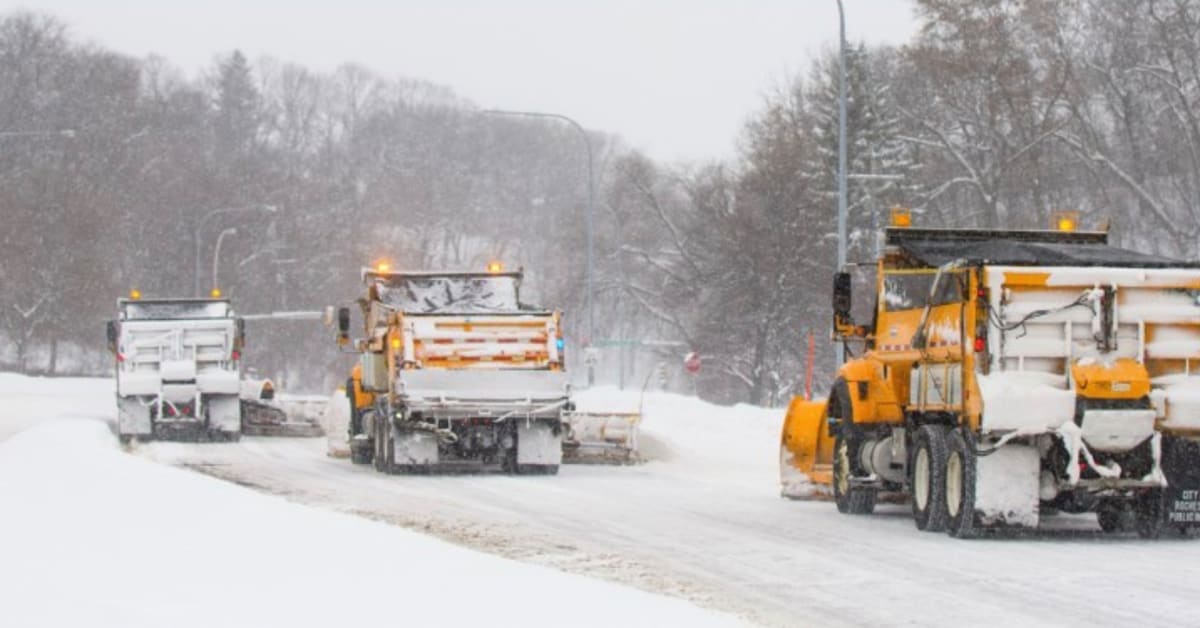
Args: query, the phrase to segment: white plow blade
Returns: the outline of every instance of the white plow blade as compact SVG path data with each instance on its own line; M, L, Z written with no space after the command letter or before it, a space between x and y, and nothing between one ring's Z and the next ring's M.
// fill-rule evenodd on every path
M573 463L610 463L614 464L635 463L640 461L638 454L638 428L641 418L640 412L572 412L564 415L564 421L567 426L567 433L564 439L564 462Z
M327 439L327 455L336 458L348 458L350 454L350 448L348 440L348 434L350 419L349 401L343 388L339 388L328 398L327 409L322 418L321 425L325 432Z

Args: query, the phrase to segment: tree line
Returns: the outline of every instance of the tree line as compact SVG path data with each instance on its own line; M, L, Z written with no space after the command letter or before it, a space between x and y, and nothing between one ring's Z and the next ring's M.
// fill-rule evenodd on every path
M63 22L45 14L18 12L0 19L0 366L28 372L97 372L106 369L101 330L118 297L135 287L148 296L184 296L213 287L214 250L220 237L219 286L243 313L312 309L355 297L359 268L381 258L406 268L481 268L490 258L526 268L525 299L567 310L572 366L581 371L585 336L584 227L588 171L578 131L556 121L492 115L443 86L421 80L388 80L352 64L327 74L271 59L248 60L237 50L222 55L199 77L187 78L162 58L135 59L74 39ZM892 204L912 207L917 224L942 227L1043 227L1058 208L1081 211L1085 228L1109 224L1117 244L1192 259L1200 232L1200 119L1200 0L917 0L918 33L901 47L852 43L847 51L849 172L858 175L849 186L850 261L873 259L874 234ZM596 335L602 380L640 386L662 362L672 386L718 402L782 403L802 385L807 333L817 337L816 388L827 387L832 371L828 300L836 247L837 50L825 50L805 71L766 91L761 108L749 116L733 158L690 164L659 163L600 130L587 130L596 162ZM247 356L264 373L300 387L320 388L343 379L347 361L313 322L252 322ZM680 372L680 356L697 350L705 364L694 380Z

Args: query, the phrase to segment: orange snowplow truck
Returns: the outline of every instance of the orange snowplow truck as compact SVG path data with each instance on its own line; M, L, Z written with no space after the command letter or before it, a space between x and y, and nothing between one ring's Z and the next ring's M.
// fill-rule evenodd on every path
M490 264L487 272L423 271L394 271L385 266L361 271L365 294L357 301L362 313L362 338L351 341L349 307L337 310L338 344L353 347L359 359L345 387L351 410L347 437L352 463L371 464L386 474L498 469L518 474L557 474L562 458L565 413L571 409L560 312L527 305L518 297L523 272L506 272L497 264Z
M1047 512L1094 512L1105 532L1135 529L1143 538L1200 528L1200 374L1190 372L1200 365L1200 266L1110 246L1105 232L964 230L888 228L876 269L873 320L865 326L851 320L851 275L836 274L833 293L834 337L856 355L840 366L828 400L793 399L784 422L781 446L782 494L796 498L831 494L841 513L871 514L878 498L910 502L917 528L967 538L998 527L1036 527Z

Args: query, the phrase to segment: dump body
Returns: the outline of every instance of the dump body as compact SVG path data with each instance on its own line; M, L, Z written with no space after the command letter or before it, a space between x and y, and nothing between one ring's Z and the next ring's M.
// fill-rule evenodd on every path
M118 301L118 317L108 325L109 346L116 358L118 417L118 432L122 439L155 437L189 439L237 439L240 433L241 414L239 398L242 327L227 299L127 300Z
M1096 512L1104 530L1134 527L1147 536L1193 523L1200 498L1194 472L1200 463L1195 440L1200 431L1200 377L1192 375L1200 356L1200 267L1109 246L1104 233L888 230L888 249L877 268L874 325L854 326L844 305L834 318L840 337L863 342L865 353L842 366L829 400L793 402L785 423L781 453L785 495L799 496L829 489L844 512L869 512L879 494L911 499L918 527L967 536L990 526L1035 526L1045 511Z
M526 307L517 298L521 273L385 273L363 270L366 295L360 301L366 335L357 344L361 361L348 385L354 404L351 429L351 458L358 462L372 461L384 471L498 467L513 471L554 472L561 460L562 416L569 404L569 388L565 372L559 312Z

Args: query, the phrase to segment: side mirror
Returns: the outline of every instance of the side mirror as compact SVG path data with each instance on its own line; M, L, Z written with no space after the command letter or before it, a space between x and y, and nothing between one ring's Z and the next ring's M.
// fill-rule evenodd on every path
M118 349L119 329L116 322L117 321L107 321L106 329L107 344L109 352L116 354Z
M846 272L837 272L834 276L832 302L832 308L837 319L849 319L852 307L852 281L850 273Z
M245 347L245 319L239 317L236 320L236 342L239 349Z
M348 307L340 307L337 312L337 321L339 334L345 336L349 334L350 328L350 311Z

